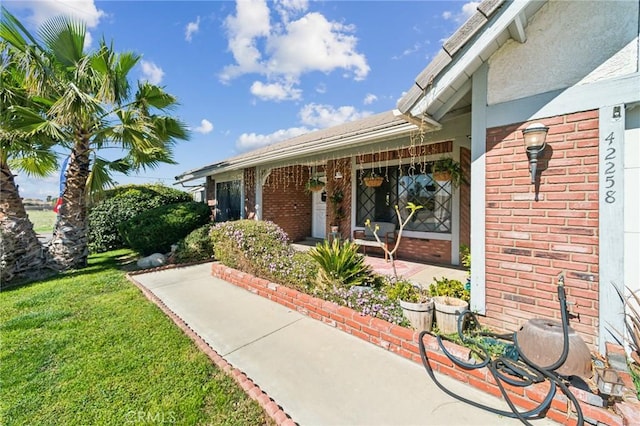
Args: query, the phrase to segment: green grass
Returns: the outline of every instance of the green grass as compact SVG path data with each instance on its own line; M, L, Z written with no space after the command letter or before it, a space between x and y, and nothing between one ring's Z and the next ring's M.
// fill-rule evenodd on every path
M2 341L0 348L0 423L4 425L76 425L80 424L109 425L162 423L181 424L249 425L272 424L262 409L241 390L231 378L221 371L154 305L145 298L124 276L117 263L132 253L122 250L91 256L88 268L0 292L0 334Z
M56 218L56 214L51 209L43 210L33 210L29 209L27 213L31 222L33 223L35 232L37 233L48 234L53 232L53 230Z

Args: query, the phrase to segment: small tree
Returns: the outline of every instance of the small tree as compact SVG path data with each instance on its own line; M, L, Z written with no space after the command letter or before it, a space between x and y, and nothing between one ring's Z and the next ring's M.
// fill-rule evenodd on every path
M382 243L377 234L379 227L378 225L372 228L370 219L366 219L365 226L373 230L373 234L376 240L380 245L380 246L385 252L391 261L394 277L398 279L395 263L395 259L394 256L399 246L404 228L406 225L417 211L424 207L421 205L417 205L411 202L408 202L406 207L410 212L406 219L402 220L402 216L398 206L394 206L399 222L399 229L397 238L393 249L389 250L386 245Z

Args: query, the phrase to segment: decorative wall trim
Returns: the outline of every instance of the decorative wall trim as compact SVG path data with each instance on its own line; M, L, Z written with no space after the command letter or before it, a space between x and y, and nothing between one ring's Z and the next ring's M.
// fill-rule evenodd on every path
M640 85L640 73L637 73L618 78L586 84L577 85L567 88L544 93L512 101L487 106L487 128L498 127L515 123L534 120L542 118L563 115L583 111L597 109L604 105L625 104L636 102L640 99L640 93L638 89Z

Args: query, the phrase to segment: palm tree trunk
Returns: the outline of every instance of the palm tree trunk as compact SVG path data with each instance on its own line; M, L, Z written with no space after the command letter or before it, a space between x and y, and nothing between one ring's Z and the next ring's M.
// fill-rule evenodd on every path
M0 283L4 284L15 279L33 279L43 276L45 272L44 267L47 263L43 247L36 234L26 212L12 173L6 161L0 160Z
M87 212L85 189L90 170L89 163L89 141L87 137L81 136L74 146L68 164L68 168L66 172L66 181L62 196L62 201L49 250L53 262L52 266L58 270L76 269L87 266L88 251Z

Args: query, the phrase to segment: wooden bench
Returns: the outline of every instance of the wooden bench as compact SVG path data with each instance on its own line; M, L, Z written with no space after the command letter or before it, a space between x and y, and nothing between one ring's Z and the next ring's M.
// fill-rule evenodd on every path
M386 261L388 257L387 251L390 250L395 243L397 237L395 224L386 222L373 222L363 230L354 230L352 242L355 244L363 247L363 253L366 254L366 247L375 247L383 249ZM376 234L379 238L380 242L377 241L374 235L374 232L377 228Z

